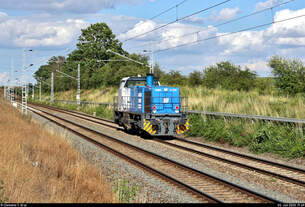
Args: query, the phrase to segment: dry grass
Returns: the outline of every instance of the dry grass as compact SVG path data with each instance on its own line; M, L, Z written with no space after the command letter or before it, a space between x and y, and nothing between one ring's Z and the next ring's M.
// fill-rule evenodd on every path
M192 88L186 87L182 87L182 94L189 97L189 108L196 110L201 110L222 112L248 114L268 116L282 117L301 118L299 119L305 118L305 101L304 97L289 97L274 95L261 95L255 91L246 92L234 91L230 91L215 89L207 89L202 87Z
M103 88L86 90L82 90L81 93L81 100L92 101L90 102L95 102L112 103L113 101L113 97L117 95L117 89L112 87L108 88ZM76 100L76 90L68 90L70 91L60 92L56 93L55 98L55 99L64 100Z
M5 194L8 199L7 202L74 202L78 203L89 202L96 202L111 203L115 201L114 195L112 194L110 186L96 168L90 165L63 139L55 136L43 130L41 126L29 122L29 118L22 118L19 112L0 100L0 161L0 178L4 183Z

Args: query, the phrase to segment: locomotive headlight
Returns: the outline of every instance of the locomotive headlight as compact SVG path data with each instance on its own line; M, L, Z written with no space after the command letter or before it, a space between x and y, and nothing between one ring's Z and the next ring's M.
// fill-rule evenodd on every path
M157 109L156 111L156 106L154 106L152 107L153 111L151 112L156 113Z
M178 104L175 108L175 112L178 113L179 113L179 108Z

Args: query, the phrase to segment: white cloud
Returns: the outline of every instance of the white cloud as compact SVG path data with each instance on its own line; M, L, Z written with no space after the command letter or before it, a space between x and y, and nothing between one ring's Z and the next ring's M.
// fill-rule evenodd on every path
M240 14L240 8L238 7L234 7L236 8L225 8L221 10L217 15L217 13L213 13L210 18L211 19L215 21L225 21L230 20L236 17L239 12Z
M263 2L259 2L255 5L255 9L256 11L261 10L267 8L269 8L279 3L281 1L279 0L268 0Z
M3 83L7 83L8 77L8 73L6 72L2 72L4 73L0 73L0 83L5 84Z
M37 11L60 12L65 12L88 13L92 13L97 12L103 9L110 9L115 8L116 5L121 4L135 4L139 2L139 0L89 0L91 1L85 0L28 0L24 1L16 0L0 0L1 9L20 10L32 10Z
M154 21L148 20L146 21L141 21L135 25L132 29L125 33L120 34L118 37L119 39L124 40L131 38L132 38L138 35L143 34L152 30L156 28L157 26L157 25ZM151 33L150 33L137 37L137 39L147 39L147 36L152 37L153 34Z
M0 31L2 31L0 34L0 45L10 47L46 47L59 46L63 45L68 44L80 33L80 30L88 25L84 20L78 19L70 19L59 21L47 21L39 22L34 20L34 21L30 18L23 19L15 18L10 18L5 21L0 22Z
M210 26L206 28L199 27L177 23L170 25L166 31L161 32L161 36L164 41L157 45L158 49L163 49L189 43L196 41L200 39L203 39L213 35L217 32L216 28ZM196 33L197 31L205 29L205 32ZM193 35L189 35L187 34L192 34L190 33L194 33Z
M224 45L228 48L223 52L227 54L246 52L249 56L249 52L254 53L259 53L266 54L267 52L271 52L275 53L280 49L287 47L305 47L305 18L298 18L300 19L290 20L292 21L275 24L264 30L258 31L249 31L229 36L219 38L219 45ZM305 9L294 11L288 9L280 11L275 14L275 21L277 21L305 14Z
M240 65L244 68L246 67L248 68L252 71L257 72L257 74L270 75L271 71L271 70L268 65L268 62L264 59L252 59L245 63L241 63Z

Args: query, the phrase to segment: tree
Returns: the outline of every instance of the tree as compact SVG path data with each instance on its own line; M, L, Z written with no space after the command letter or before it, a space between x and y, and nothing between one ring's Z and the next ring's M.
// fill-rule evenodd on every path
M219 87L224 89L233 90L243 90L247 91L254 87L255 83L256 73L250 71L247 67L245 70L241 70L241 66L236 66L231 63L227 61L225 62L221 62L216 64L216 66L210 66L203 71L203 79L204 85L208 87L209 88L214 88Z
M161 77L160 81L162 84L166 84L175 86L180 85L185 85L185 84L187 80L182 74L178 71L171 70L170 72L165 74L165 75Z
M202 73L199 71L194 71L190 73L188 78L188 82L190 86L197 86L202 84L203 80Z
M274 56L269 60L269 64L268 64L272 69L272 73L275 77L275 83L276 87L286 94L290 94L293 95L297 93L304 93L305 87L305 68L303 63L299 60L291 60L283 58L278 56Z

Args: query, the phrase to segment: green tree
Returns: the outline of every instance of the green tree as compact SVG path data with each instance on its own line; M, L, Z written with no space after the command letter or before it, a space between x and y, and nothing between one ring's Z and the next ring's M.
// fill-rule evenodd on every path
M176 86L179 85L185 85L187 81L187 78L185 77L178 71L171 70L170 72L163 75L160 79L161 84L168 85Z
M304 93L305 89L305 68L303 63L299 60L291 60L283 58L278 56L273 56L269 61L269 65L272 69L272 73L275 77L275 84L278 89L284 93L294 95L298 93Z
M202 84L203 83L203 79L202 75L203 76L201 72L199 71L194 71L190 73L188 78L188 82L190 86L197 86Z
M227 61L225 62L221 62L216 64L216 66L210 66L204 69L203 74L203 79L204 85L208 87L209 88L214 88L219 87L224 89L233 90L243 90L247 91L253 88L254 88L255 84L256 73L251 71L247 68L243 71L240 66L236 66L231 63Z

